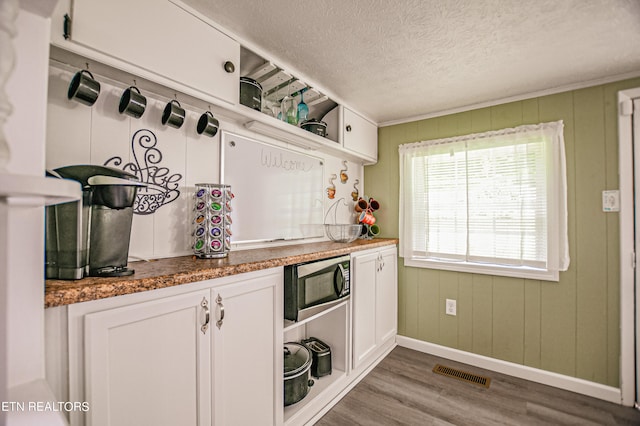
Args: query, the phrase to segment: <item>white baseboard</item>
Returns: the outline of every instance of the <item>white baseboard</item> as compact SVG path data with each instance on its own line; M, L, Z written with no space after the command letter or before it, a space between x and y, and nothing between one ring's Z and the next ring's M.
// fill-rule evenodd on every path
M395 337L397 344L400 346L467 364L535 382L582 394L618 404L622 403L620 389L577 378L530 367L510 362L471 353L399 335Z

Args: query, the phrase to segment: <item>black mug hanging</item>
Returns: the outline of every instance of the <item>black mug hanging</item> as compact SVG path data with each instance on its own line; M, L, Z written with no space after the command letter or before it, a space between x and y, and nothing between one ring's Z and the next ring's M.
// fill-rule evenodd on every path
M96 101L100 92L100 83L94 79L92 74L87 70L81 70L75 74L70 83L68 91L68 99L73 99L88 106L92 106Z
M167 103L164 109L162 117L162 124L170 126L176 128L180 128L184 122L185 118L185 110L183 109L178 101L174 99Z
M219 121L212 115L211 111L207 111L200 116L197 125L197 130L198 134L202 134L211 137L215 136L218 130L219 126Z
M120 99L119 108L119 112L122 114L126 114L135 118L140 118L143 114L145 110L147 102L146 97L142 95L139 89L135 86L131 86L124 91Z

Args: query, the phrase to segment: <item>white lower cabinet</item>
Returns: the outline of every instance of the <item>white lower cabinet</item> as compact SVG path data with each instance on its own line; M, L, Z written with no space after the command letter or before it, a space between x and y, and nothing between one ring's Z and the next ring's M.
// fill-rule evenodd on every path
M298 342L305 338L316 337L331 347L332 375L313 379L315 383L310 387L307 396L299 402L284 408L284 426L310 425L317 421L353 387L378 362L395 346L395 338L397 331L397 250L395 245L352 253L351 258L351 297L331 309L297 323L285 321L284 334L284 342Z
M353 315L353 370L365 367L379 356L381 350L385 350L389 343L393 341L397 332L397 251L395 246L391 247L352 254L352 293Z
M87 401L90 408L87 412L72 412L71 425L105 425L118 426L163 425L226 426L256 424L271 425L282 423L282 268L249 273L170 288L69 306L69 401Z
M394 247L389 249L381 250L379 254L376 282L376 339L378 346L392 339L395 339L397 332L397 309L398 305L397 264L397 249Z
M103 425L196 425L203 426L211 423L210 395L211 379L210 371L211 331L201 332L205 317L201 301L209 302L209 291L202 291L155 300L85 315L85 398L91 408L87 413L87 424L94 426Z
M315 316L296 323L283 321L283 268L275 268L178 286L50 309L46 311L48 359L48 376L62 378L53 387L60 390L61 400L87 402L90 410L69 412L71 426L183 425L206 426L264 425L289 426L313 424L373 367L394 346L397 327L397 253L395 245L353 253L351 260L351 298ZM297 403L284 408L283 343L316 337L331 347L331 375L316 378L306 397ZM65 353L65 341L68 345L68 359Z
M276 322L282 323L283 311L278 312L277 306L282 298L282 287L269 280L254 280L241 283L227 285L212 290L213 309L214 315L212 321L213 343L213 407L214 426L274 425L281 423L282 412L280 408L282 404L282 328L276 326Z

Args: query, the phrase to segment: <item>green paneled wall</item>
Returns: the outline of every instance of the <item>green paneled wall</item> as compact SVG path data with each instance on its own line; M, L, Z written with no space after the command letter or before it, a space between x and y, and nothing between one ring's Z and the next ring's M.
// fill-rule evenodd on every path
M379 128L379 162L375 165L365 167L365 185L368 194L382 203L377 219L384 237L398 237L398 195L399 183L398 144L557 120L564 120L568 191L570 268L561 274L559 283L406 267L399 263L399 334L428 342L612 386L619 387L619 226L617 213L602 213L601 192L606 189L618 189L617 126L617 91L640 86L639 78L429 119ZM444 315L446 298L457 299L457 316Z

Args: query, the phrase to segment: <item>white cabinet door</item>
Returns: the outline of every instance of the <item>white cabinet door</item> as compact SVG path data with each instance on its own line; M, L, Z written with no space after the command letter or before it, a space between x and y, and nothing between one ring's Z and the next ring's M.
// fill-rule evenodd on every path
M353 280L351 284L353 311L353 368L357 368L360 364L376 347L376 273L378 254L376 251L375 253L354 256L352 260L352 274Z
M248 280L212 289L213 311L212 325L213 337L213 381L214 385L213 400L214 426L253 425L276 425L276 401L282 401L275 396L283 392L282 368L276 356L282 353L282 310L277 308L282 302L281 273Z
M356 253L352 255L352 271L353 337L353 368L356 369L375 359L376 351L393 338L397 333L397 250L395 246L389 248L372 251L360 254Z
M211 349L211 327L203 333L202 326L206 320L206 310L202 305L203 301L208 303L210 294L208 289L89 314L85 315L85 397L91 408L86 414L88 425L136 426L145 425L194 425L202 426L211 424L210 376Z
M237 104L239 93L239 70L240 44L219 31L201 19L168 0L74 0L73 5L71 40L82 45L206 93L233 104ZM224 64L228 61L234 64L235 72L227 72Z
M345 107L343 114L343 144L344 148L355 152L365 158L376 161L378 153L378 143L377 126Z
M376 341L378 345L394 337L397 333L397 249L394 247L380 252L378 260L376 286Z

